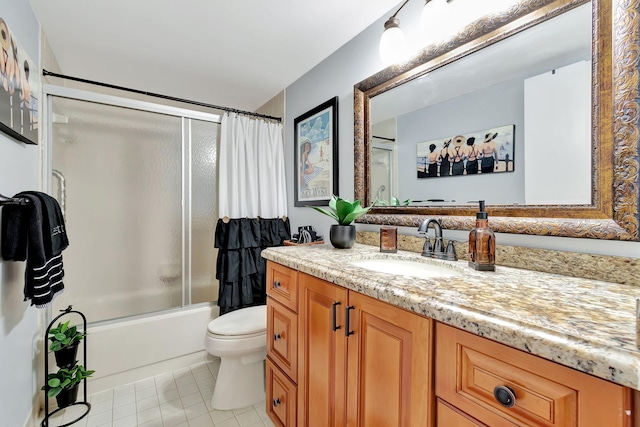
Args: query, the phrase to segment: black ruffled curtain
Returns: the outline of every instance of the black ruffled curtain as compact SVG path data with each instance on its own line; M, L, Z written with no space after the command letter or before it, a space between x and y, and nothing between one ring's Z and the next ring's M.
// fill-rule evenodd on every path
M216 279L220 282L218 301L221 315L245 307L266 304L266 260L261 257L262 250L267 247L282 246L285 240L290 240L290 225L288 219L284 220L280 218L270 219L244 219L231 219L225 223L222 219L218 220L215 233L215 246L218 250Z

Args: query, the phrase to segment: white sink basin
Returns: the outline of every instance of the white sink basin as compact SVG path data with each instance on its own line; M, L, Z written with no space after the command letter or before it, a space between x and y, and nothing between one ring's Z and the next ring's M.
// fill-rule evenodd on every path
M443 277L448 277L461 276L460 272L443 266L415 261L391 259L372 259L366 260L351 261L351 264L358 267L374 271L379 272L397 275L411 276L424 278Z

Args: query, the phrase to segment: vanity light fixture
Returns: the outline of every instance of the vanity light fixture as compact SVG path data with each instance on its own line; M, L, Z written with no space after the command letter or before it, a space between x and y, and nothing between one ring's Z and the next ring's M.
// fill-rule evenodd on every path
M399 19L395 17L403 7L407 4L409 0L405 0L395 13L385 22L384 27L385 29L381 37L379 49L381 57L385 64L390 64L402 61L407 55L407 51L406 40L403 32L399 26Z
M385 64L393 64L408 59L410 52L405 36L399 25L399 20L396 16L409 0L405 0L392 16L385 22L384 27L385 29L381 37L379 49L381 57ZM446 22L442 22L443 14L447 14L446 5L454 0L426 0L425 5L421 17L421 24L423 36L426 34L426 38L421 45L426 45L444 38L446 34L440 34L439 29L435 32L431 31L430 27L436 27L442 29L446 29Z
M449 39L466 26L480 17L494 14L513 6L520 0L457 0L454 4L452 0L425 0L425 4L420 17L421 38L416 47L420 48ZM400 26L397 16L400 11L410 0L405 0L392 16L384 24L385 29L380 40L379 52L381 57L386 66L408 60L413 51Z

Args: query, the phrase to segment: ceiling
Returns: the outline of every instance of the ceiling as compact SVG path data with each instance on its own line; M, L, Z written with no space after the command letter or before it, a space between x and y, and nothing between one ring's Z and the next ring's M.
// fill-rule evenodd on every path
M321 2L306 0L253 1L243 0L134 0L29 0L63 73L71 76L250 111L255 110L296 80L376 20L387 14L398 5L398 0L325 0Z

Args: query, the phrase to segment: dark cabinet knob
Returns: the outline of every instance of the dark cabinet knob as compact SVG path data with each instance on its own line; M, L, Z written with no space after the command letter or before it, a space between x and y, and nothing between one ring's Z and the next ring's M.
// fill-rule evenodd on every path
M274 281L273 284L273 288L277 288L276 289L281 287L281 283L278 281Z
M510 408L514 406L516 401L516 396L515 391L511 388L507 386L496 386L494 389L494 397L503 407Z
M283 337L281 333L277 333L279 334L274 334L274 341L276 341L282 338L283 338Z
M273 400L273 405L274 407L278 407L282 402L280 398L278 398Z

